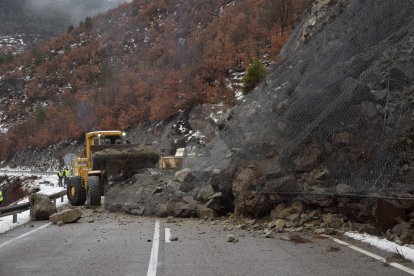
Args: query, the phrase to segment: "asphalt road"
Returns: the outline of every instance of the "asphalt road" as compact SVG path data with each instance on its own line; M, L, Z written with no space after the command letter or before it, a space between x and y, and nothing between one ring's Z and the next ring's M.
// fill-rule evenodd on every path
M164 219L147 218L108 213L96 213L86 209L83 217L79 222L62 226L49 225L45 222L33 222L0 235L0 275L376 275L406 275L408 274L391 266L386 266L382 263L370 257L338 244L327 238L319 238L312 235L303 235L310 242L300 243L283 240L286 234L279 234L274 238L265 238L257 233L238 229L225 231L222 222L206 222L202 223L198 220L179 220L175 223L166 223ZM240 240L235 243L226 242L226 236L233 233ZM169 232L172 237L177 237L178 241L168 241ZM159 232L157 231L156 220L159 220ZM386 254L377 250L376 254Z

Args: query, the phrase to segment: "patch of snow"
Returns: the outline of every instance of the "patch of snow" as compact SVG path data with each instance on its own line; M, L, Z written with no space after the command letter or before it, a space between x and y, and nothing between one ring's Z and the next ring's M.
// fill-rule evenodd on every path
M49 195L62 191L63 187L57 187L58 180L56 175L37 175L39 178L35 180L31 183L31 186L39 188L40 190L38 193ZM20 225L27 224L30 220L30 211L28 210L17 215L17 223L12 223L12 216L8 216L0 218L0 233L3 233ZM32 173L22 173L22 168L19 167L20 173L8 173L8 175L29 176L36 175ZM67 203L67 197L64 197L64 201L62 203L58 198L56 201L56 205L57 207ZM24 203L28 202L28 198L25 198L16 203Z
M209 116L209 118L213 120L214 123L216 123L220 120L216 118L215 115L216 114L211 113Z
M236 90L235 93L235 98L240 101L241 100L243 100L244 96L243 92L240 90Z
M185 135L187 137L187 141L190 142L191 140L195 140L200 144L205 144L204 138L205 140L206 136L201 133L201 132L197 130L195 133L190 132L189 134Z
M184 38L178 38L178 42L180 45L184 45L186 41L186 39Z
M407 259L411 261L414 261L414 248L413 248L406 246L402 246L388 240L379 238L378 237L367 234L366 233L362 234L355 232L346 232L344 235L371 245L386 251L396 253L398 249L398 253L399 252Z
M6 124L1 124L0 127L0 133L3 134L7 133L8 132L8 128L4 125Z
M184 126L180 124L178 129L180 129L178 130L182 133L186 133L187 131L187 130Z
M158 169L154 168L148 168L148 170L152 176L160 175L162 174Z

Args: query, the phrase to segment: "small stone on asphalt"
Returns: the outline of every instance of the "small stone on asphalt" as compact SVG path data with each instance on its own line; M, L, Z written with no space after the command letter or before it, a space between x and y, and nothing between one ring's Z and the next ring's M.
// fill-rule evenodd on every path
M227 242L238 242L238 239L233 235L228 235L227 238Z

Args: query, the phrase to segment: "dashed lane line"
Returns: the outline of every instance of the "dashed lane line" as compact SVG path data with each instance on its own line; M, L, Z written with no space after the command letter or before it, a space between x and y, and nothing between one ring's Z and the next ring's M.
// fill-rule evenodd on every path
M332 237L327 235L322 235L324 236L331 239L339 244L346 246L356 251L366 255L375 259L382 262L401 270L411 275L414 275L414 270L410 268L404 266L398 263L394 262L389 262L384 258L378 255L363 249L356 246L343 241Z
M155 276L157 271L158 257L159 247L160 227L160 222L157 220L155 223L154 236L152 246L151 255L147 273L147 276Z
M171 242L170 237L171 239L171 233L170 228L165 228L165 242L167 243Z
M29 235L35 232L47 227L53 223L50 222L42 226L28 232L14 238L1 244L0 243L0 248L1 248L6 245L13 242L14 241Z

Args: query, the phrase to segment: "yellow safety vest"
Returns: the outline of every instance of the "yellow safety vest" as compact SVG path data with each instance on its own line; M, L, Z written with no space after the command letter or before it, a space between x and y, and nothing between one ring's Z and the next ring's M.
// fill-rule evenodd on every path
M1 190L0 193L0 204L3 200L3 194Z
M70 177L70 171L69 170L65 170L64 173L65 178L66 177Z

